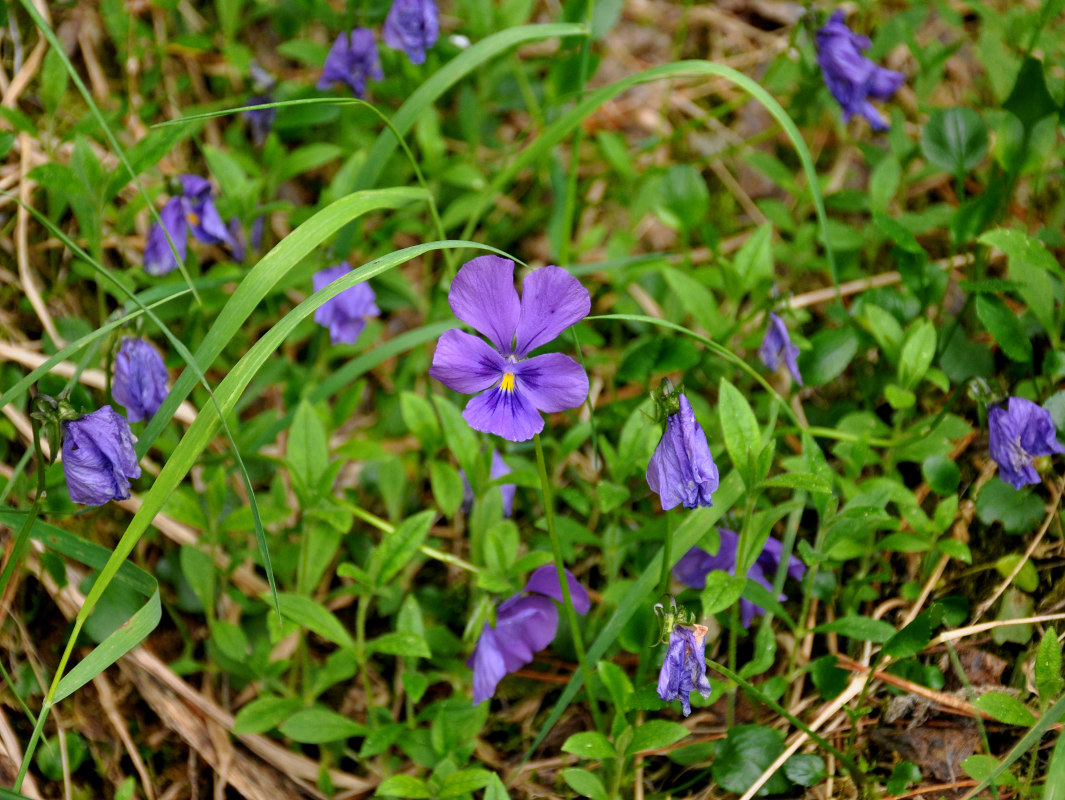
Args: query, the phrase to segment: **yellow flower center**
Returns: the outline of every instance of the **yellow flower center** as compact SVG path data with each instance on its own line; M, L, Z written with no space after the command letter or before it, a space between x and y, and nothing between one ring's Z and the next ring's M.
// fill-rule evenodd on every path
M501 383L499 388L507 392L514 392L514 375L511 373L504 373Z
M188 212L186 215L187 220L191 225L195 226L199 224L199 218L197 214L193 212Z

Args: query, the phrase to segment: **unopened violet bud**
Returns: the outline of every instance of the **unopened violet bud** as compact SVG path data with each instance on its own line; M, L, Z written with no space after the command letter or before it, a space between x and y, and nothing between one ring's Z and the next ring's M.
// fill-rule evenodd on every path
M1000 478L1018 490L1026 485L1039 483L1039 477L1033 465L1036 457L1065 453L1065 449L1058 440L1054 423L1049 411L1026 399L1014 396L1009 398L1005 409L999 404L992 404L988 410L989 444L990 455L998 465Z
M345 83L356 97L360 98L364 97L367 79L382 80L384 76L380 64L376 43L372 31L366 28L356 28L348 34L341 33L334 42L324 62L322 75L317 84L317 89L326 89L338 82Z
M678 412L667 418L665 431L648 465L646 479L651 490L659 495L663 510L669 510L678 505L691 508L712 506L712 495L719 485L719 474L711 454L705 433L697 421L688 399L682 392L678 398Z
M327 301L315 311L314 320L329 329L332 344L346 343L351 344L355 343L365 326L367 317L376 317L381 313L375 303L375 293L368 283L363 282L349 288ZM352 271L350 266L346 261L338 265L318 271L313 277L314 291L319 291L340 277Z
M148 419L155 414L167 396L167 372L161 356L148 342L134 338L126 338L121 344L114 360L112 390L113 399L126 409L129 421L134 422Z
M73 502L97 506L114 499L122 500L130 497L130 479L139 477L141 473L134 447L135 440L125 419L107 404L96 411L77 419L67 421L62 424L64 435L62 450L65 477L70 497Z
M758 352L761 361L770 371L775 372L783 362L798 385L802 386L803 382L797 361L800 350L791 340L786 325L778 315L771 312L768 316L768 324L766 332Z
M413 64L423 64L426 59L426 51L432 48L437 39L439 31L439 13L436 0L395 0L385 21L382 38L391 49L405 51Z
M675 699L680 699L682 706L682 712L685 717L691 714L690 695L692 691L697 691L706 699L712 694L712 688L707 678L704 647L707 627L696 624L690 626L677 624L670 633L667 652L660 671L657 689L659 697L668 703Z

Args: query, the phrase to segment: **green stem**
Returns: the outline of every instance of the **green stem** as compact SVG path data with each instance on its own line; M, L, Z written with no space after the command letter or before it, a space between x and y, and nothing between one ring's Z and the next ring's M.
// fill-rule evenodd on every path
M673 515L668 511L665 512L666 522L666 529L663 550L662 572L659 595L664 595L668 593L670 582L670 572L672 564L673 519Z
M368 724L371 730L376 729L376 720L374 710L372 686L370 681L366 654L365 635L366 621L370 599L366 593L360 593L358 597L356 627L356 653L366 698L366 708Z
M576 611L573 605L565 568L561 546L554 517L553 498L540 435L536 434L534 438L539 473L544 502L545 518L552 547L553 555L563 599L563 606L569 625L574 647L584 678L585 685L589 698L589 704L596 730L603 734L604 729L592 680L591 666L587 663L586 653L580 632Z

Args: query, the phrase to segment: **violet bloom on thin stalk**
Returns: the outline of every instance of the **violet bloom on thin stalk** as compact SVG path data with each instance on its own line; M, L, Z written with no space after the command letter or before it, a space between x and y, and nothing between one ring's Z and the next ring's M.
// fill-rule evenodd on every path
M827 24L816 32L818 59L826 85L842 108L845 123L856 114L865 117L875 131L887 130L889 125L868 99L888 100L906 80L902 73L881 67L861 54L872 45L867 37L853 33L844 22L844 14L841 10L834 13Z
M803 383L797 361L800 350L791 340L786 325L780 317L774 313L769 313L768 318L768 324L766 332L758 351L760 360L771 371L775 373L783 361L794 380L801 387Z
M1005 408L998 404L992 404L988 410L989 448L991 457L998 464L1000 477L1018 490L1026 485L1039 483L1040 479L1033 465L1034 459L1041 456L1065 453L1065 449L1058 440L1054 423L1049 412L1035 403L1020 397L1010 397Z
M554 339L567 328L584 318L590 310L590 295L580 282L559 266L537 268L524 279L521 300L513 284L513 262L490 254L470 260L458 272L449 291L449 302L454 315L490 339L493 347L476 337L456 329L446 331L438 341L429 375L453 390L465 394L481 392L467 403L462 416L472 428L513 441L527 441L544 429L544 421L540 412L554 413L578 407L586 399L589 381L582 367L569 356L553 352L529 358L530 352Z
M711 454L705 433L696 419L689 401L683 393L671 394L669 385L661 402L674 404L666 418L665 431L647 467L646 476L649 487L659 496L663 510L669 510L678 505L691 508L712 506L712 494L719 486L719 473Z
M533 572L521 593L514 595L499 606L494 627L485 622L476 646L466 664L474 670L473 687L473 702L477 704L491 697L502 678L532 662L534 653L546 647L556 636L558 624L558 611L555 602L562 603L564 599L556 568L551 564L542 566ZM567 569L566 574L571 600L576 611L583 615L590 609L590 600L585 589Z
M349 34L341 33L334 42L324 62L322 75L316 86L320 90L327 89L337 82L345 83L356 97L362 98L365 93L367 79L382 80L384 76L380 64L376 43L372 31L366 28L355 28Z
M673 577L691 588L700 589L705 587L708 574L718 569L735 575L738 540L738 535L730 530L718 528L720 544L715 556L700 547L693 547L677 562L672 571ZM755 562L747 572L747 577L756 582L772 593L773 582L782 554L782 544L773 537L769 537ZM740 599L741 624L747 629L756 613L764 613L764 609L745 599ZM788 561L787 576L799 581L805 573L805 565L793 555ZM783 602L787 597L782 594L777 598Z
M63 436L62 451L64 470L69 496L73 502L97 506L114 499L122 500L130 497L130 479L139 477L141 473L134 448L135 439L125 418L113 410L110 405L106 405L82 418L62 422Z
M708 627L694 623L694 616L682 608L678 608L671 595L668 610L662 602L655 605L655 612L662 617L663 639L669 645L660 671L657 689L659 697L667 703L680 698L684 717L691 714L690 693L697 690L705 699L711 695L712 688L706 675L705 649L705 637Z
M375 293L368 283L362 282L349 288L327 301L314 312L314 320L329 329L332 344L354 344L365 327L367 317L379 317L380 311L375 302ZM318 271L313 277L313 287L316 292L353 270L346 261L338 265Z
M161 356L148 342L134 338L125 338L121 344L114 360L112 390L113 399L126 408L128 420L134 423L152 417L165 400L168 392L167 385L168 375Z
M405 51L413 64L423 64L426 59L426 51L432 48L438 38L439 26L438 20L439 11L435 0L395 0L385 21L383 31L383 39L391 49Z
M165 275L178 267L178 263L167 239L168 234L181 261L185 259L187 251L187 236L189 232L198 240L207 244L222 244L233 245L232 238L211 197L211 186L207 180L197 175L185 174L179 178L180 193L170 199L160 212L161 224L155 222L149 232L144 257L144 270L149 274L157 276Z

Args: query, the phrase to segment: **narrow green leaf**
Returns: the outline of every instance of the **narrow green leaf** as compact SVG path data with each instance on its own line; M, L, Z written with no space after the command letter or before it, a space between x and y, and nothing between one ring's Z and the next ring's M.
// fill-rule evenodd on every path
M367 731L366 726L330 710L323 708L313 708L300 711L288 718L279 728L281 733L297 742L309 744L320 744L345 740L352 737L365 735Z
M1016 698L1007 694L995 692L990 692L979 697L974 701L974 705L1000 722L1011 725L1028 727L1036 723L1036 718L1029 709Z
M281 609L282 616L333 643L350 650L355 650L355 643L344 626L333 613L310 597L286 593L278 593L277 599Z
M1032 345L1015 313L999 298L993 295L978 294L975 305L977 316L1008 357L1016 362L1029 363L1032 359Z

